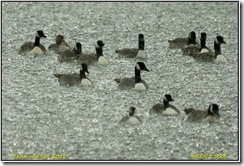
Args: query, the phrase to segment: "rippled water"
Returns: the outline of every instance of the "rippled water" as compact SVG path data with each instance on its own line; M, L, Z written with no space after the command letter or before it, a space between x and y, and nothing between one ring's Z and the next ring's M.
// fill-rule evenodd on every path
M238 21L238 2L232 2L105 2L41 2L37 3L23 2L2 2L2 160L13 160L14 155L50 155L50 161L53 154L67 155L67 160L191 160L190 156L194 154L215 155L226 155L228 160L238 160L238 155ZM55 41L55 35L64 34L67 42L73 47L78 40L82 43L84 52L93 52L95 42L101 38L106 44L104 48L104 54L111 63L105 67L93 66L89 68L90 72L89 77L94 83L93 88L71 87L60 87L53 73L78 73L80 66L73 64L58 64L57 59L57 54L51 53L43 57L26 57L18 55L18 48L27 40L34 40L35 30L43 29L47 38L40 41L46 48ZM198 63L189 57L183 57L180 50L168 50L168 39L179 37L186 37L191 30L196 31L198 38L202 31L208 34L207 45L213 50L213 41L217 34L224 36L227 44L222 46L222 52L229 59L229 64ZM146 41L145 49L149 58L144 61L150 72L143 72L142 77L150 86L149 90L145 92L127 91L117 90L117 83L112 79L116 78L133 76L136 59L119 59L114 51L119 48L132 47L137 47L138 33L143 33ZM201 109L206 109L210 103L217 103L220 107L221 121L215 124L189 123L183 121L186 117L183 111L184 107L193 107ZM175 101L173 103L182 113L177 117L150 117L148 113L150 108L157 103L162 102L162 98L165 93L170 93ZM135 126L121 125L119 122L130 106L136 106L136 113L143 119L143 124Z

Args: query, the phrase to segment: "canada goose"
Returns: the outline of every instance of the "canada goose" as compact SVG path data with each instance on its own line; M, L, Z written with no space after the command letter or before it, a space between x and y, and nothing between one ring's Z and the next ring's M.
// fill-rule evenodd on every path
M142 120L137 116L133 114L135 114L135 110L136 108L132 106L128 111L129 113L129 117L128 115L123 117L120 122L121 123L134 124L138 124L142 123Z
M83 53L78 56L77 58L77 62L78 64L85 63L88 65L92 65L96 64L101 65L107 65L109 62L107 58L105 56L104 58L103 51L103 47L105 44L102 40L98 40L96 46L95 45L96 55L94 54L87 54Z
M71 50L71 48L66 42L63 35L57 35L55 41L56 39L56 43L50 44L48 48L49 51L53 51L57 53L59 53L67 50Z
M80 70L80 74L75 73L71 74L54 74L54 76L58 78L59 84L62 86L73 86L77 85L86 86L90 86L92 85L92 81L88 78L87 77L85 73L85 72L89 74L87 66L84 62L82 65L82 69Z
M215 52L207 52L195 54L194 55L195 60L199 61L208 62L221 62L226 63L228 61L226 57L221 53L221 44L226 44L226 42L225 42L223 37L221 36L217 36L214 42L214 48Z
M186 121L193 122L214 122L218 121L220 116L219 113L219 106L216 104L211 104L206 111L200 110L196 110L192 108L187 108L184 110L187 115L188 115Z
M183 49L192 44L193 45L199 44L196 41L196 33L193 31L191 31L188 36L187 38L177 38L172 40L168 40L170 50L171 49Z
M65 62L74 62L79 55L80 57L80 55L82 52L82 46L80 42L77 42L75 47L74 47L73 51L69 50L67 50L58 54L61 54L58 56L58 60L60 63Z
M119 50L114 51L119 54L120 57L131 58L136 58L134 57L141 58L146 58L146 55L144 49L145 43L144 39L144 35L143 34L139 34L138 39L138 48L126 48Z
M198 45L194 45L190 44L190 45L183 49L182 48L183 55L195 56L194 55L194 54L207 52L211 52L211 51L207 46L206 48L206 43L207 35L204 31L202 34L201 32L201 36L200 41L201 45L200 46Z
M18 53L21 54L28 54L41 55L46 54L47 51L45 47L41 44L40 43L40 38L46 38L46 37L43 32L42 30L40 30L36 31L36 33L35 42L28 41L23 44L20 48Z
M149 88L148 84L143 80L141 78L140 74L141 70L144 70L149 72L149 71L143 62L137 62L137 64L135 66L135 76L133 77L120 78L116 78L115 80L118 84L118 88L122 90L131 89L133 88L137 90L145 90Z
M149 113L150 115L155 114L160 115L158 114L165 115L178 115L180 113L178 109L173 105L169 104L169 102L174 101L171 96L170 94L165 94L163 100L163 104L159 103L154 105L150 110Z

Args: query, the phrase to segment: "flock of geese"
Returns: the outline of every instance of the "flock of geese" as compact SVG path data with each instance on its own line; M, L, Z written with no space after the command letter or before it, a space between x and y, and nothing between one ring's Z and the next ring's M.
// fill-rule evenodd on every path
M54 74L58 79L60 86L75 86L80 85L85 87L92 86L92 81L86 75L89 74L88 66L93 65L105 65L110 64L108 60L103 54L103 47L105 44L102 40L98 40L95 46L96 53L83 53L81 43L77 42L73 49L66 43L63 35L56 35L56 42L52 44L47 49L58 54L58 62L76 63L81 65L80 73L64 74ZM221 52L221 44L225 44L224 38L218 34L214 41L214 52L206 45L207 33L201 33L200 42L199 44L196 40L196 34L193 30L186 38L177 38L172 40L168 40L170 50L171 49L181 49L183 56L192 56L196 61L211 62L218 62L227 63L228 61L226 57ZM137 62L135 66L135 76L123 78L116 78L115 80L118 84L118 88L122 90L127 90L131 89L140 90L147 90L149 87L145 80L141 79L141 71L143 70L149 72L146 66L143 62ZM205 121L210 122L215 122L219 120L219 106L216 104L210 104L207 110L199 110L192 108L183 109L187 116L186 121L193 122ZM37 30L34 42L29 41L24 43L20 48L18 53L22 55L33 55L35 56L47 54L47 50L40 42L40 38L47 38L42 30ZM163 115L168 116L179 115L180 111L173 105L168 103L174 101L170 94L165 94L163 98L163 103L159 103L153 106L149 111L149 115ZM138 58L143 59L147 58L144 50L145 42L143 33L138 35L138 48L126 48L114 51L121 57L128 58ZM135 113L136 107L130 107L128 111L129 115L122 118L121 122L132 124L138 124L143 122Z

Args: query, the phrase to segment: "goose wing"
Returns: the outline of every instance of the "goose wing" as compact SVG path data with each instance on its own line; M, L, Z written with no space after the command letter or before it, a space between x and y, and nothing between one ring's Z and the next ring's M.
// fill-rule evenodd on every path
M33 42L27 41L29 42L25 42L20 48L18 53L21 54L23 54L30 51L34 48L34 42Z
M186 120L187 121L191 122L195 122L200 121L206 118L207 116L207 112L206 111L198 110L194 110L190 112Z
M157 115L161 114L164 109L164 105L159 103L157 104L156 104L153 106L152 107L149 112L150 115L155 114L159 114Z
M131 89L134 88L135 84L135 77L125 77L127 78L123 78L119 79L121 78L116 78L115 81L119 83L118 86L119 89L123 90L127 89Z
M79 85L81 82L80 75L76 73L72 73L74 74L54 74L54 76L56 76L59 80L60 85L63 86L70 86Z
M45 55L47 51L46 48L43 46L45 45L39 44L40 49L44 52Z
M48 48L49 51L53 51L57 52L58 48L57 44L53 43L54 44L50 44Z
M188 38L175 38L177 39L169 40L168 41L170 50L171 49L182 49L188 46Z
M130 116L124 116L120 121L120 123L123 123L128 121L129 117Z
M77 62L78 64L87 63L85 64L90 65L96 63L97 63L97 58L96 54L81 54L81 55L77 57Z
M177 107L173 106L175 105L169 104L170 107L179 113L181 112L177 109Z
M73 52L70 50L66 50L66 51L59 53L58 60L60 63L65 62L73 62L75 60L75 56Z
M115 52L119 54L120 58L121 57L133 58L136 57L138 53L138 49L134 48L123 48L125 49L116 50Z
M203 53L201 53L195 54L193 57L196 59L194 60L205 62L210 62L214 60L215 58L215 54L212 52L207 52Z
M198 45L189 45L189 46L183 49L182 51L183 55L186 55L191 56L195 54L200 52L201 47Z

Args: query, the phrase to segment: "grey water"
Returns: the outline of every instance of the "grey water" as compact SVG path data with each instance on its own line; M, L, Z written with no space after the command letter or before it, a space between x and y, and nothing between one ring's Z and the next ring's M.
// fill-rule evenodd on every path
M50 155L46 160L53 160L52 155L64 155L66 160L209 160L219 161L210 155L226 155L225 160L239 160L239 135L238 120L239 116L238 101L238 2L2 2L2 160L16 160L15 156L27 156ZM104 54L109 60L109 66L89 66L90 73L88 77L93 81L93 86L89 88L59 86L58 79L52 74L59 73L79 73L80 66L70 63L58 63L57 58L58 54L50 52L45 56L34 57L18 55L18 49L26 41L34 41L36 30L43 30L47 38L41 39L41 43L47 48L50 44L55 42L55 35L63 34L68 44L73 47L77 41L82 43L83 52L93 52L96 41L100 39L104 41ZM187 37L190 31L195 31L199 39L201 31L207 33L207 45L213 50L213 42L217 34L224 36L226 44L222 46L222 52L228 59L228 64L208 63L200 63L189 57L182 56L181 50L168 50L168 40L178 37ZM116 55L115 49L137 47L138 33L143 33L145 40L145 49L148 59L143 61L151 72L142 72L142 77L150 86L149 90L142 92L131 90L118 90L115 78L129 77L134 75L134 66L138 60L121 58ZM200 123L190 123L185 121L186 116L182 109L189 107L207 109L210 103L217 103L220 107L220 121L214 124ZM175 117L149 116L149 110L154 104L162 102L163 96L166 92L170 94L174 100L173 104L180 110L180 115ZM127 125L118 123L127 114L126 110L131 106L136 107L136 113L144 122L140 125ZM192 154L207 155L207 158L191 158Z

